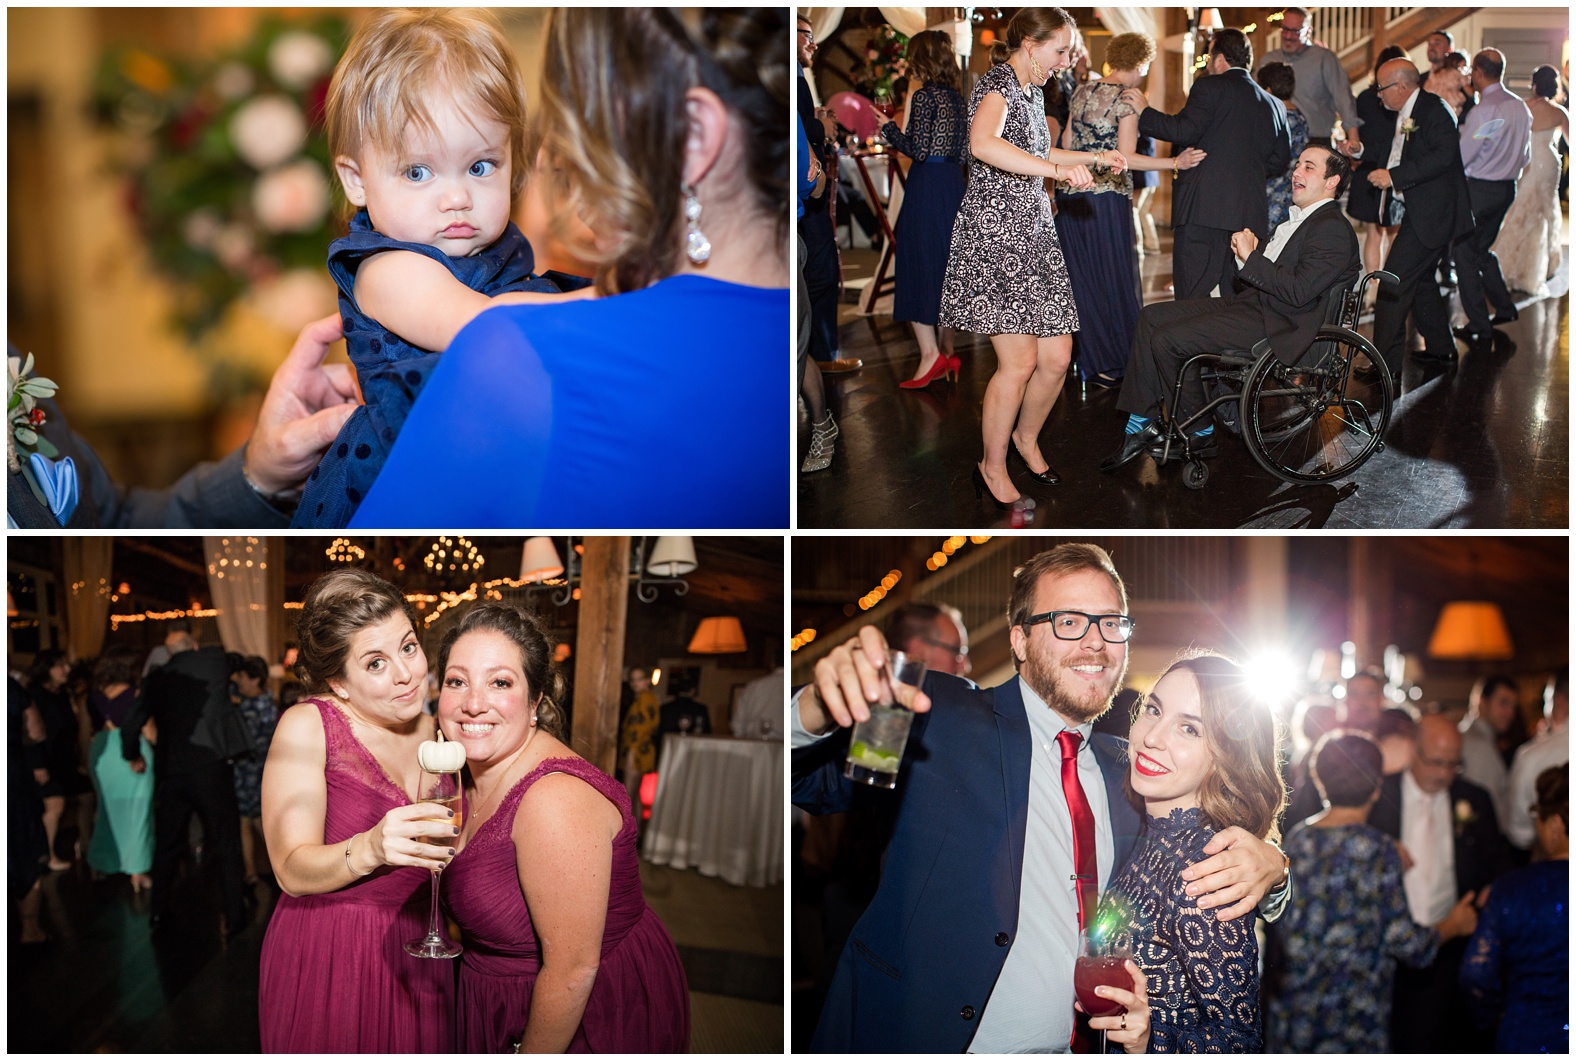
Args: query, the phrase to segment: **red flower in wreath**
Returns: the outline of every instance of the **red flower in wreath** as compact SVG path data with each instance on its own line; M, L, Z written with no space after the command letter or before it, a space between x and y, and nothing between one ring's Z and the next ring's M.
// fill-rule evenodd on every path
M41 427L46 421L46 413L41 409L35 408L28 414L28 422L35 428Z

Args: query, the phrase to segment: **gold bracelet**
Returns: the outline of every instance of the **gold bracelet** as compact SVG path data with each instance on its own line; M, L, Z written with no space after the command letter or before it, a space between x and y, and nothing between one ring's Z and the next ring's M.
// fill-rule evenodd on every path
M348 841L344 853L344 857L347 868L352 874L354 878L360 878L369 875L372 871L365 873L359 873L352 868L350 861L350 852L355 836L354 834Z
M1179 156L1173 156L1173 172L1179 172Z

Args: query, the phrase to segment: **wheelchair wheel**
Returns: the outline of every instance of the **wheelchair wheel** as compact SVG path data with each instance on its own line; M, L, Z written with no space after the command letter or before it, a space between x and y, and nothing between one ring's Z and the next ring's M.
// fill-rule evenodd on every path
M1342 478L1358 468L1383 447L1383 435L1389 423L1393 399L1390 376L1374 346L1360 334L1337 326L1321 327L1316 341L1326 352L1314 366L1283 365L1272 352L1262 356L1249 373L1243 391L1243 438L1256 463L1287 482L1316 483Z
M1195 460L1189 462L1184 466L1182 480L1185 487L1196 490L1203 488L1209 479L1209 468L1202 460Z

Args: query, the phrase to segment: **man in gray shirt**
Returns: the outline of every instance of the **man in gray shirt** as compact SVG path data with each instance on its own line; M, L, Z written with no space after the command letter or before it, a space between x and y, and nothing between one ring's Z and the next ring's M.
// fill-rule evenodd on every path
M1519 315L1492 248L1515 197L1518 178L1530 159L1531 113L1526 103L1503 86L1504 56L1492 48L1481 51L1472 59L1471 82L1481 101L1467 112L1460 126L1460 144L1475 225L1473 231L1453 245L1460 295L1468 323L1455 332L1470 343L1481 344L1492 341L1491 325L1512 322ZM1491 321L1487 306L1496 311Z
M1350 80L1337 56L1328 48L1312 43L1307 10L1300 7L1284 8L1281 32L1281 50L1266 52L1260 65L1271 62L1284 62L1293 68L1297 80L1292 101L1309 123L1310 143L1330 147L1334 120L1339 114L1346 138L1342 152L1351 155L1360 149L1359 126L1363 123L1357 116Z

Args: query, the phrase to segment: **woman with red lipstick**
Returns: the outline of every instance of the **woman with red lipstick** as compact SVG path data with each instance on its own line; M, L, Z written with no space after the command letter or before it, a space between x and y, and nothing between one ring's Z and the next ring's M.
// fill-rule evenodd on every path
M1262 1048L1257 947L1251 918L1224 920L1196 908L1181 871L1203 858L1203 849L1216 832L1235 825L1270 843L1279 838L1275 823L1286 797L1276 766L1282 737L1279 719L1257 698L1238 663L1214 653L1202 652L1177 659L1138 706L1129 741L1128 793L1143 804L1148 830L1103 898L1096 925L1114 945L1127 945L1148 980L1151 1052L1259 1052Z
M298 672L315 696L285 711L278 722L262 778L262 816L267 848L282 895L274 911L262 946L259 991L260 1040L264 1053L451 1052L455 1049L453 969L447 962L410 957L402 944L426 933L431 870L442 869L455 849L435 843L457 835L445 808L415 801L422 776L417 748L435 735L434 721L423 712L428 665L415 631L414 616L400 591L374 574L348 569L321 577L307 592L298 629Z

